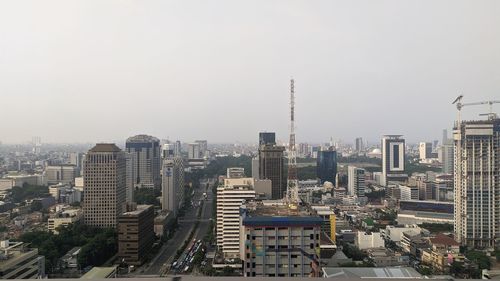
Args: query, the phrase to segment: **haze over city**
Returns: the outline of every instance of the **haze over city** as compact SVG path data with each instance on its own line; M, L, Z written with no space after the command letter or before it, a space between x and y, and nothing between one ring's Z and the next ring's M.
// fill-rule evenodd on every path
M409 142L438 139L443 128L451 128L456 115L452 100L462 93L465 101L478 101L500 96L500 29L500 3L496 1L286 1L219 1L215 3L202 1L2 1L0 8L0 94L4 121L0 123L0 141L5 143L28 142L32 136L40 136L44 142L81 142L122 141L131 134L146 133L163 138L190 139L205 138L213 142L255 142L256 133L263 130L276 131L278 140L286 140L288 132L289 78L296 79L297 140L323 142L332 138L350 141L361 134L368 141L378 142L384 133L403 134ZM473 108L464 113L464 118L476 118L485 108Z

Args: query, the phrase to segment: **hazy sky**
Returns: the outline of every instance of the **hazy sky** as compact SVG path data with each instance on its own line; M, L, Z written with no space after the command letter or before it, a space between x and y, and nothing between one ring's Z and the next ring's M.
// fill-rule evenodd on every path
M0 3L0 142L27 142L34 136L41 136L44 142L89 142L122 140L131 135L145 133L159 137L184 140L207 139L211 142L257 141L259 130L276 131L280 140L288 139L288 119L289 79L293 76L296 81L297 141L326 142L332 137L350 142L358 135L374 142L383 134L404 134L409 141L441 139L441 129L451 127L457 111L450 103L461 93L467 102L500 98L500 1L435 1L427 0L405 1L313 1L309 0L215 1L152 1L148 0L120 1L42 1L5 0ZM465 117L474 118L488 107L465 109Z

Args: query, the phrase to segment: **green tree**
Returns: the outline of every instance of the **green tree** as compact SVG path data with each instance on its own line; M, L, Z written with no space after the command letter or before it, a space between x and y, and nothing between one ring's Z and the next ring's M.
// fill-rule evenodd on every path
M43 204L39 201L33 201L30 207L31 211L33 212L38 211L42 211L43 207Z
M465 256L471 261L478 265L480 271L481 270L486 269L490 269L491 265L491 261L489 257L483 252L474 250L470 251L468 251Z

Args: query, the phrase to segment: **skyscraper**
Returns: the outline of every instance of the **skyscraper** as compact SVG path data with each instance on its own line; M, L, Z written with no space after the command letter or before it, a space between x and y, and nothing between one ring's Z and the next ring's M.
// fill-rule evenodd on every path
M116 227L119 215L123 213L125 209L126 195L126 166L125 153L114 144L98 144L90 149L85 158L84 171L84 180L85 192L83 210L85 224L100 227Z
M431 158L432 156L432 143L428 142L420 142L419 147L419 157L421 160L425 160Z
M364 169L353 166L349 166L348 169L348 195L353 196L360 198L365 196L365 171Z
M323 150L318 152L317 157L317 176L320 180L322 184L327 181L335 185L335 180L337 173L337 153L332 146L327 150Z
M207 140L196 140L195 143L199 144L199 145L200 153L199 151L200 157L198 158L208 158L208 145Z
M454 148L453 139L448 138L448 134L447 129L443 130L443 136L441 152L442 153L441 157L442 161L442 172L448 174L453 174L454 166L455 165L454 160Z
M223 252L225 257L235 258L239 258L240 250L239 248L240 242L239 210L241 205L248 200L255 200L256 194L254 187L255 180L252 178L230 178L224 180L224 184L220 184L217 188L217 216L216 220L217 230L217 246Z
M271 180L272 184L272 199L282 199L286 190L286 181L284 175L284 155L285 147L281 146L277 146L274 142L268 142L272 139L266 137L267 141L266 141L259 145L259 175L260 179L267 179ZM275 134L273 133L265 133L268 134Z
M201 151L200 144L198 143L192 143L188 144L188 159L198 159L203 158Z
M405 141L401 135L385 135L382 139L382 184L387 185L389 181L405 181L408 177L405 173L405 163L406 159L405 150Z
M275 137L275 133L273 132L260 132L259 135L259 145L274 145L276 144Z
M500 147L500 119L489 119L491 120L472 121L462 122L454 131L455 165L454 169L455 233L457 240L470 247L477 248L491 248L500 244Z
M355 148L356 152L363 152L365 150L364 145L363 139L362 137L358 137L357 139L356 137L355 144Z
M159 189L161 185L160 171L161 167L160 142L158 138L146 135L137 135L127 139L126 144L126 152L131 153L133 158L133 166L134 164L133 172L134 186L141 188L155 188Z
M183 159L180 157L174 157L172 158L164 159L162 169L162 210L167 210L172 212L175 216L183 201L184 189L184 170Z

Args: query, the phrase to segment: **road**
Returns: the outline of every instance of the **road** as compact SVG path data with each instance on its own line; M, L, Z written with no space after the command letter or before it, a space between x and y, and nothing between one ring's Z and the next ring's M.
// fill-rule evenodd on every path
M138 269L138 275L159 276L164 269L165 266L171 264L178 249L183 246L184 242L189 236L194 227L199 207L195 208L191 208L187 210L185 216L179 219L179 225L172 238L165 243L159 251L159 254L147 265L141 269ZM203 238L208 230L209 220L211 218L212 202L212 194L210 186L206 192L208 197L203 204L202 215L201 220L195 234L196 239L203 239ZM193 202L196 202L202 199L203 192L205 192L204 184L202 187L195 189L195 193L193 197Z

